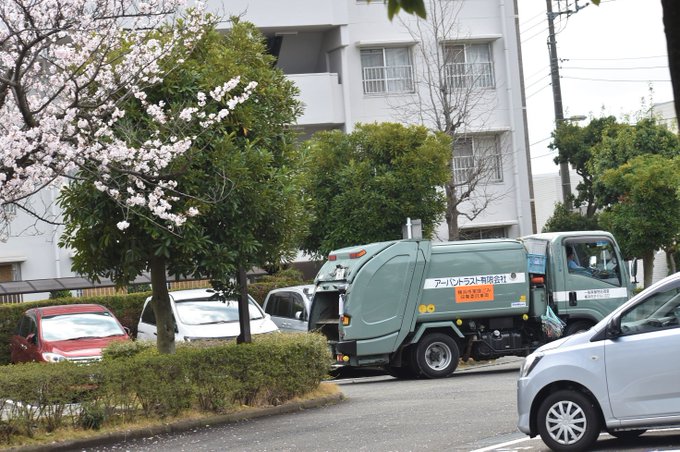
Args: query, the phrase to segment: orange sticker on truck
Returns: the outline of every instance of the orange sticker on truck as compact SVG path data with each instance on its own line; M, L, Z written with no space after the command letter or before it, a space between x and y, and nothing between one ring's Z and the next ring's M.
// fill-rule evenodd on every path
M477 302L490 301L494 301L494 288L493 284L487 284L483 285L472 285L455 287L455 299L456 303Z

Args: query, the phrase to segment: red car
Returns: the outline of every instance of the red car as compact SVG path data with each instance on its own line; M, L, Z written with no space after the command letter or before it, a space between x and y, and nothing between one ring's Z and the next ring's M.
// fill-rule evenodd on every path
M103 306L95 304L73 304L35 308L25 311L10 342L11 359L12 363L29 362L57 362L65 360L77 362L87 362L101 359L102 349L113 342L129 340L130 336L126 330L109 310Z

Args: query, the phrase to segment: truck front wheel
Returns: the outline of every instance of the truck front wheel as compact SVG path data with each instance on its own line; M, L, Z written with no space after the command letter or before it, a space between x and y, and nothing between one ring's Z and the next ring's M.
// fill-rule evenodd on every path
M456 343L451 337L441 333L433 333L425 336L417 343L415 354L418 367L423 375L429 378L438 378L445 377L454 372L458 364L460 357L459 349Z

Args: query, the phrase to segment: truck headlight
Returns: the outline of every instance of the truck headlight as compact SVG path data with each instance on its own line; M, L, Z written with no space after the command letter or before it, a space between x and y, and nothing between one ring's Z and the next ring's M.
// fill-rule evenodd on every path
M527 377L536 366L539 362L545 355L542 353L533 353L526 357L520 371L520 378Z

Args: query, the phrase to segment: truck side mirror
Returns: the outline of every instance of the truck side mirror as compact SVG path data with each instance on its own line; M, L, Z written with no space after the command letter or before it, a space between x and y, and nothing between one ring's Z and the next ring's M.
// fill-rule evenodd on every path
M34 344L37 344L37 335L34 333L30 333L26 338L27 342Z

